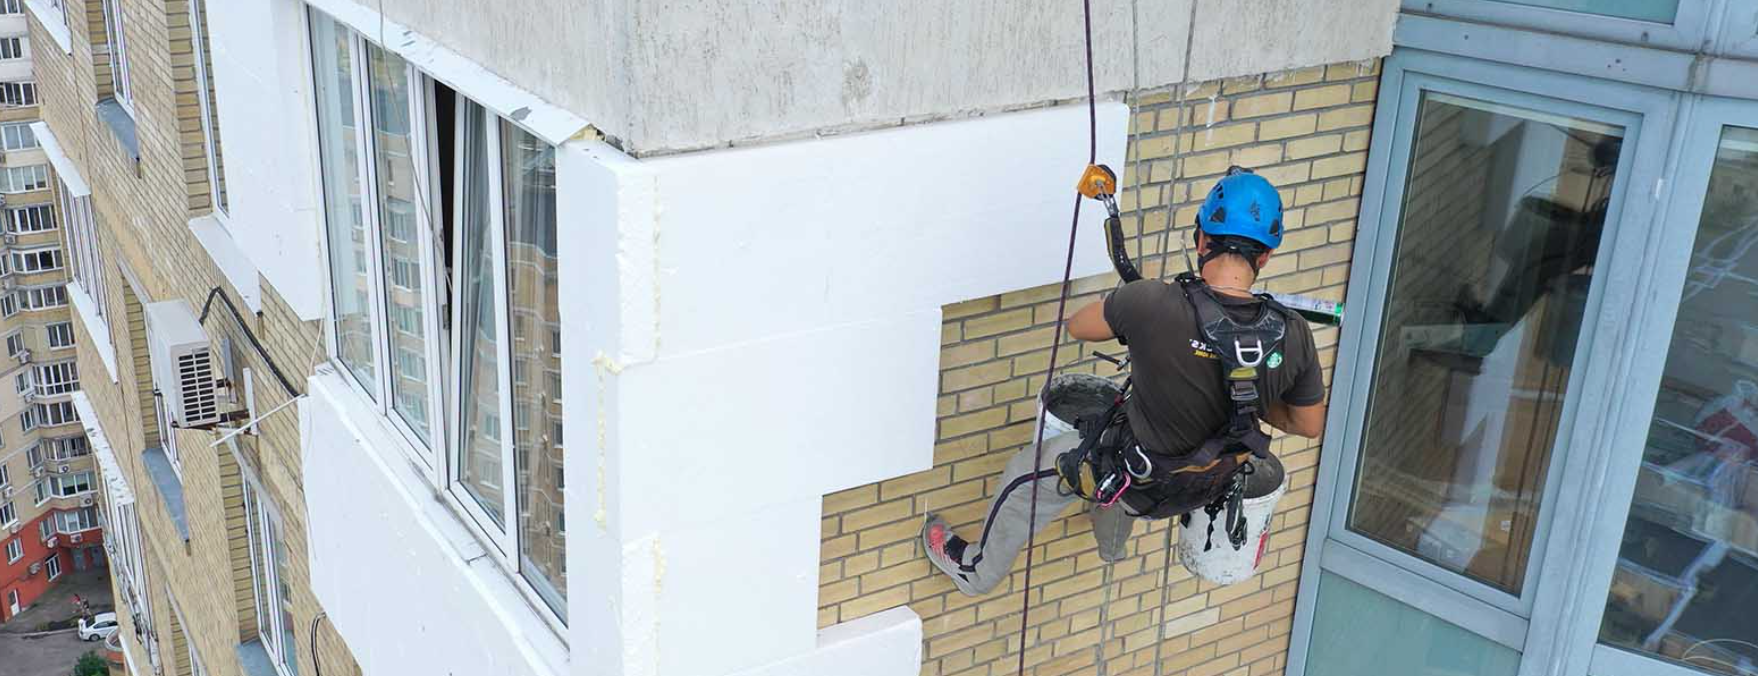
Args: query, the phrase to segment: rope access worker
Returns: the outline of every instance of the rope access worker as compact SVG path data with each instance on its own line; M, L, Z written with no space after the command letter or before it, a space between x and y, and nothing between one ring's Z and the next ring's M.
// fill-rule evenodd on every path
M959 538L942 518L929 513L922 536L929 559L966 595L985 595L1006 578L1027 539L1077 501L1086 500L1100 557L1109 562L1124 558L1135 518L1169 518L1207 507L1212 521L1230 498L1235 509L1253 464L1266 465L1268 440L1257 421L1296 435L1315 438L1324 431L1325 393L1311 329L1302 317L1249 290L1282 238L1282 200L1272 183L1248 170L1235 168L1212 188L1199 211L1195 236L1201 277L1180 274L1177 284L1140 278L1129 265L1124 284L1105 299L1080 309L1067 324L1070 335L1085 342L1118 338L1128 346L1134 393L1113 407L1117 421L1093 425L1042 440L1042 454L1030 445L1009 460L987 515L980 541ZM1124 489L1095 487L1094 472L1123 479ZM1094 457L1122 458L1108 469ZM1040 458L1057 462L1034 473ZM1279 463L1275 463L1275 486L1282 483ZM1106 457L1098 446L1113 448ZM1032 519L1034 490L1037 516Z

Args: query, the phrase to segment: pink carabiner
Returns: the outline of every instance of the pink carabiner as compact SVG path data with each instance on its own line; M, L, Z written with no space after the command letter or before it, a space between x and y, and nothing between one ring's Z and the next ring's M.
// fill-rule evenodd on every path
M1122 494L1127 491L1132 481L1129 475L1125 472L1124 476L1125 480L1124 486L1114 494L1113 498L1106 502L1101 504L1101 508L1110 508L1120 499Z

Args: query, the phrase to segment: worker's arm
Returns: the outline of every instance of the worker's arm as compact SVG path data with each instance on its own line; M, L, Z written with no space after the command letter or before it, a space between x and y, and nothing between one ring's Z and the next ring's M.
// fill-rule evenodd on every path
M1068 333L1077 340L1088 341L1102 341L1111 339L1115 337L1115 332L1104 317L1104 311L1105 301L1101 300L1089 304L1079 310L1068 322Z
M1292 406L1280 400L1269 404L1263 417L1264 421L1274 427L1290 434L1311 438L1316 438L1323 433L1327 408L1324 402L1306 406Z

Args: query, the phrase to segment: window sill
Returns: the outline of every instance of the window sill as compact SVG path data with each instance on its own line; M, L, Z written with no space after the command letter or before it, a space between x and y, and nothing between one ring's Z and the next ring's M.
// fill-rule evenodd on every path
M105 98L96 103L96 115L110 130L122 148L136 164L137 176L140 157L139 143L136 123L131 113L119 102L113 98Z
M152 482L158 489L167 513L184 541L189 542L190 536L185 506L183 485L162 448L154 447L145 450L142 455L143 464Z
M25 4L45 30L58 45L64 54L72 54L71 34L63 16L48 4L47 0L25 0Z
M118 373L114 348L108 323L99 313L95 300L86 292L78 281L70 279L65 286L69 300L86 332L91 345L105 366L112 383L118 382Z
M258 638L247 642L238 644L234 649L242 671L247 676L281 676L273 660L266 651Z
M359 656L362 673L511 673L558 676L569 673L569 649L509 574L445 499L439 498L399 432L330 364L323 364L308 381L308 398L300 403L301 473L306 494L308 546L313 590L337 630L350 645L374 645L376 650ZM392 566L358 566L361 560L398 562ZM395 625L405 629L387 636L382 627ZM400 604L383 604L382 598L401 598Z
M191 219L187 224L197 240L215 263L252 313L262 313L262 296L259 284L259 271L242 248L236 243L226 225L216 215L210 214Z

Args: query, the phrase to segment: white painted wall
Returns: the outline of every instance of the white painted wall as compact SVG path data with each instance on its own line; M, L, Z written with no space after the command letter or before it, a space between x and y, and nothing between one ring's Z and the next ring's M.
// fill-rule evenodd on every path
M815 630L821 498L828 492L926 469L932 461L942 304L1059 281L1075 180L1086 162L1086 108L1069 106L824 139L638 161L597 142L564 146L558 165L564 288L581 290L563 309L566 416L593 444L570 446L567 487L570 540L573 673L654 674L801 673L798 666L837 653L842 673L915 674L919 659L896 660L897 645L919 642L920 627L897 615L857 626ZM1100 207L1089 201L1081 224L1074 275L1104 271ZM1100 160L1121 167L1128 111L1115 102L1100 107Z
M363 401L331 366L324 366L308 380L309 394L299 405L311 588L365 674L468 674L484 676L560 676L567 673L567 651L483 546L434 495L397 446L387 423L373 415L361 416Z
M779 138L832 129L861 128L1019 108L1084 94L1080 3L1066 0L1006 0L861 2L857 0L705 0L682 10L676 4L614 0L522 0L472 5L466 13L449 0L323 0L326 5L355 4L385 14L588 120L639 155ZM1192 1L1199 1L1191 73L1193 81L1371 58L1389 54L1397 0L1093 0L1093 34L1098 86L1102 93L1163 86L1182 80Z
M228 231L240 249L302 319L316 319L324 312L323 279L312 271L326 269L322 253L322 215L319 209L315 141L303 4L297 0L228 0L207 3L221 135L230 207Z

